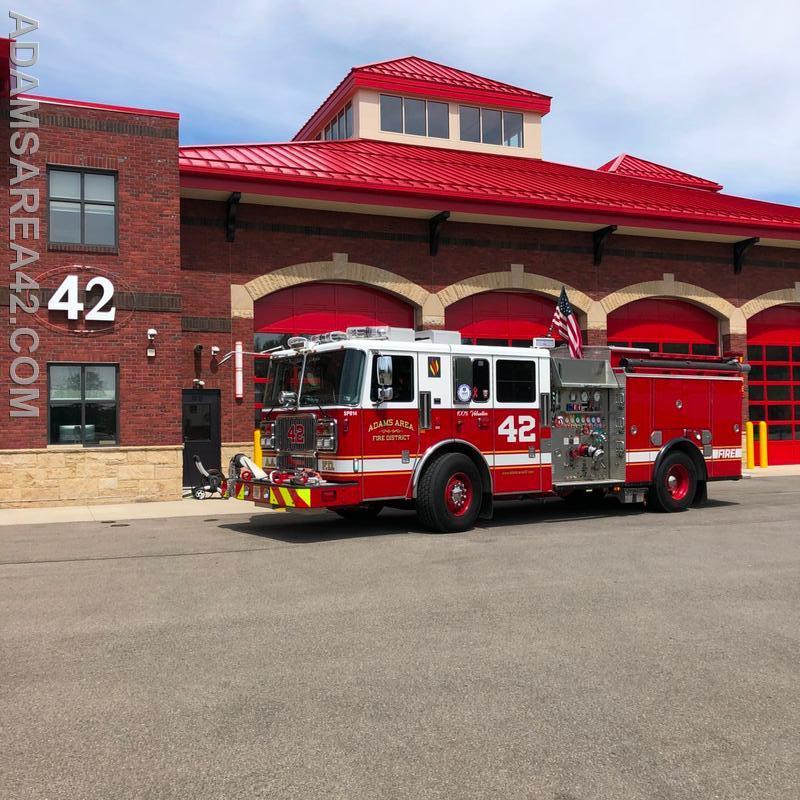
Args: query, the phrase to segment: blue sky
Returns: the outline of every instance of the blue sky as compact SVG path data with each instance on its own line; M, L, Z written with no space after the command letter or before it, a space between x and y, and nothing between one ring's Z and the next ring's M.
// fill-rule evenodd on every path
M354 0L277 2L186 2L179 0L99 3L95 0L21 0L14 9L39 19L40 62L37 68L41 94L180 111L183 144L288 140L352 65L414 54L554 96L553 108L543 127L544 158L594 168L623 151L719 181L729 193L800 205L800 3L776 0L763 5L735 0L580 2L573 0L508 0L501 4L482 2L358 2Z

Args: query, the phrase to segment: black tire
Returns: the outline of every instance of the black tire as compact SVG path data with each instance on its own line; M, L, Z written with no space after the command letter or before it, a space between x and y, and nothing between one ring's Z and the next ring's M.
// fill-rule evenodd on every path
M655 510L666 513L684 511L691 505L694 500L698 484L698 478L696 466L690 456L681 451L673 451L666 456L659 465L654 478L654 482L648 493L650 504Z
M205 499L206 493L204 487L199 486L192 488L192 495L196 500L201 500Z
M365 522L376 518L381 512L383 508L383 504L370 504L368 505L339 507L330 509L340 517L347 520L359 522Z
M468 530L473 527L480 512L483 493L481 479L477 468L469 457L461 453L447 453L438 457L425 469L418 484L416 505L418 517L423 526L432 531L449 533Z

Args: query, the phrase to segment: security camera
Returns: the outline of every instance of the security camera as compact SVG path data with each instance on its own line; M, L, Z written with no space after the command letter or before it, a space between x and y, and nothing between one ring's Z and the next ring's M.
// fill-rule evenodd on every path
M149 340L153 340L156 336L158 331L154 328L149 328L147 332L147 336Z
M205 386L205 382L203 380L199 379L194 379L193 382L195 388L202 388Z
M221 349L217 346L211 346L210 350L212 357L218 355Z

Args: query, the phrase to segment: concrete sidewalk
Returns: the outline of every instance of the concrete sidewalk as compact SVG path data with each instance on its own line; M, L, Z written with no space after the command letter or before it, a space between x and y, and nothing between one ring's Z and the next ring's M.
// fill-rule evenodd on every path
M190 498L175 501L107 504L16 509L0 509L0 527L36 524L168 518L191 517L212 517L262 513L269 510L255 507L253 503L229 499L213 498L198 500Z
M788 465L782 465L770 466L765 468L743 469L743 475L747 477L777 477L800 476L800 464Z

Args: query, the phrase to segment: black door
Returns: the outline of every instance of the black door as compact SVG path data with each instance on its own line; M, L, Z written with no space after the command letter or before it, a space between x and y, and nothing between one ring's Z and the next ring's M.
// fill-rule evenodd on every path
M182 423L184 450L183 457L183 486L198 485L202 480L194 462L195 454L199 457L206 469L220 469L221 445L220 420L220 390L187 389L183 391L183 404Z

